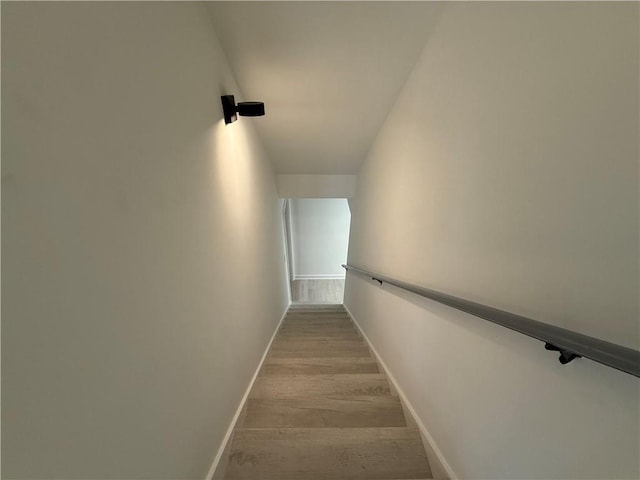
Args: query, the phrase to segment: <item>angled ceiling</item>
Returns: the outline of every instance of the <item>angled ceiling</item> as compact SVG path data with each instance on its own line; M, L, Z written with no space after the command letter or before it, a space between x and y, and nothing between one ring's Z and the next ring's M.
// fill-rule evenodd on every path
M348 174L357 172L371 144L411 71L436 21L441 5L430 2L210 2L209 8L214 26L245 98L234 92L238 100L258 100L266 102L266 116L252 120L278 173L299 174Z

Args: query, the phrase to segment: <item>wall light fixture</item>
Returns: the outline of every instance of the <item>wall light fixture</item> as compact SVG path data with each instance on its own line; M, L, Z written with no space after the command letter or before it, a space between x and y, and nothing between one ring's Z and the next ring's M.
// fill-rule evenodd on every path
M265 115L264 103L262 102L251 101L247 102L240 102L236 105L235 100L233 95L223 95L221 98L224 116L225 124L228 124L236 121L237 117L236 113L242 116L248 116L252 117Z

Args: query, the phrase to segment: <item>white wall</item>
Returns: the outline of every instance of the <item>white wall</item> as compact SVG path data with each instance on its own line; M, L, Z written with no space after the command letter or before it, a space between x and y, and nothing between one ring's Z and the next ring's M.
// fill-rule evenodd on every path
M355 194L357 176L355 175L303 175L279 174L277 177L278 191L280 196L284 198L352 198Z
M346 199L337 198L335 199L290 199L291 208L294 279L332 278L344 278L345 272L341 265L346 263L349 238L350 218L350 212Z
M635 348L639 347L638 4L593 3L449 3L361 169L353 211L348 263ZM639 478L639 379L582 359L563 367L541 343L438 304L376 284L360 276L348 274L344 301L396 378L447 461L459 478Z
M2 478L130 478L181 479L204 478L269 339L286 307L281 215L273 170L254 132L251 118L224 127L220 103L221 93L239 94L203 5L191 3L2 3L2 298Z

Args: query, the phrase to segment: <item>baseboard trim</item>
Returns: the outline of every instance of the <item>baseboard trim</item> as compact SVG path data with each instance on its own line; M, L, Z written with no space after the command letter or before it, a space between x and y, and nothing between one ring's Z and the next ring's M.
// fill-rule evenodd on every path
M274 331L250 382L241 400L234 416L213 461L205 480L209 480L213 479L217 469L219 466L231 438L237 422L241 415L250 392L255 382L259 372L263 364L273 342L290 307L290 303L286 308Z
M335 274L314 274L310 275L294 275L294 281L297 280L332 280L345 279L346 277L345 275Z
M368 337L357 321L345 303L344 307L348 314L367 343L377 360L384 370L404 405L412 416L426 444L425 446L427 450L431 450L432 455L428 455L432 471L436 480L457 480L458 478L449 463L448 463L434 439L418 416L415 410L409 401L406 395ZM443 472L437 475L437 472ZM427 451L427 454L431 453Z

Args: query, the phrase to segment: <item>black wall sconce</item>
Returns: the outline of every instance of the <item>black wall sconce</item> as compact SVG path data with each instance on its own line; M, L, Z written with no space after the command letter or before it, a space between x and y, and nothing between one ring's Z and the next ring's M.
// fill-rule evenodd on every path
M223 95L221 98L224 116L225 124L233 123L237 120L236 112L241 116L248 116L253 117L265 115L264 103L252 101L248 102L240 102L236 105L235 100L233 95Z

